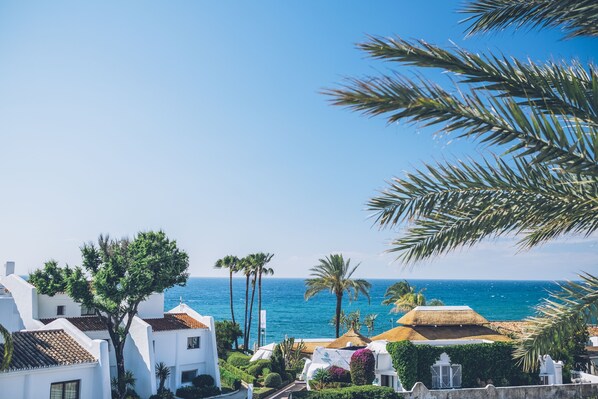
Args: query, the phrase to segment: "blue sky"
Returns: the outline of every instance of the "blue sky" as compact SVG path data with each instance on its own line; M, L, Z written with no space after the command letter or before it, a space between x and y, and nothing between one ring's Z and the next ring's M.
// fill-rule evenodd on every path
M318 1L40 2L0 2L0 181L0 258L17 261L17 272L24 274L51 258L74 265L80 263L79 246L105 232L118 237L149 229L162 229L190 254L192 275L221 276L211 265L223 255L263 251L277 254L272 263L279 277L304 277L321 256L339 251L361 263L359 275L372 278L569 279L579 270L596 271L596 239L574 237L519 255L512 240L489 241L475 248L438 258L406 270L384 252L395 233L373 228L364 204L387 180L426 162L479 154L487 150L468 141L451 142L434 136L434 131L401 124L388 126L383 119L370 119L330 105L320 91L342 82L345 77L371 75L389 71L395 66L368 59L354 47L369 34L421 39L447 47L454 43L474 51L492 51L535 60L579 58L584 63L595 59L598 42L594 39L561 40L557 31L503 33L464 39L457 1L376 1ZM439 73L425 72L434 79Z

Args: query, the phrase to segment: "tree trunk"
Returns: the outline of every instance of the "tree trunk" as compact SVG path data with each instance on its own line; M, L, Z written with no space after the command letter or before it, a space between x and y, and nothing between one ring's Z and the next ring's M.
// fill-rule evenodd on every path
M250 277L249 273L246 277L246 281L245 300L245 306L244 325L243 336L244 348L245 353L247 350L247 331L248 313L249 291L249 281Z
M261 345L261 322L262 296L262 272L260 271L258 279L258 336L257 343L258 349Z
M340 321L342 301L343 294L341 293L337 293L336 296L336 338L340 337L339 336L340 328Z
M117 366L117 387L118 395L119 399L124 399L126 394L125 374L124 353L124 342L119 342L114 345L115 349L115 354Z
M233 325L236 325L235 318L233 302L233 281L232 283L233 271L231 267L230 272L229 284L230 296L230 304L232 321ZM235 337L235 349L238 350L238 339L239 338Z
M252 292L250 304L249 316L247 330L247 339L246 337L247 342L247 346L249 346L250 331L251 327L252 319L252 314L254 301L256 284L256 280L257 276L255 274L252 283Z

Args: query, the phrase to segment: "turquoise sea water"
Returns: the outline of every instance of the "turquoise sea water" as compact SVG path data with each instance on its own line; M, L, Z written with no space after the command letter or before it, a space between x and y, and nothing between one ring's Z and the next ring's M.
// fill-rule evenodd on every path
M409 280L410 284L425 289L426 299L439 298L447 305L468 305L489 320L519 320L533 313L533 307L546 297L548 290L555 291L558 287L554 282L544 281L492 281L470 280ZM306 302L303 297L305 289L303 279L287 279L265 278L263 282L263 308L267 310L267 342L282 340L285 335L303 338L334 337L334 328L329 323L334 314L335 306L334 295L324 292ZM228 278L190 278L186 287L175 287L167 291L165 297L165 306L167 310L177 305L181 299L199 313L212 316L217 320L230 319L229 288ZM345 313L360 309L362 316L371 313L378 313L374 335L395 326L400 314L389 314L390 306L380 305L386 288L398 280L369 280L372 284L370 304L365 297L350 304L347 299L343 305ZM235 315L238 322L243 320L245 279L235 278L233 284ZM252 331L252 342L257 338L257 291L256 294Z

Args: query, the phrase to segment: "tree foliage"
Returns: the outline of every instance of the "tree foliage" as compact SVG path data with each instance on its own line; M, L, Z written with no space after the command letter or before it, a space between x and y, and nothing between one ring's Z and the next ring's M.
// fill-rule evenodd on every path
M528 249L567 234L589 235L598 230L598 208L594 206L598 198L598 71L593 64L583 65L579 61L535 63L493 54L483 56L458 48L446 50L424 41L410 41L399 38L370 37L360 48L373 58L421 68L438 68L452 75L451 84L446 88L424 78L410 79L398 73L379 76L351 79L341 87L326 91L333 103L373 116L384 116L389 122L408 121L424 126L439 126L444 134L476 140L489 147L498 147L504 153L464 161L426 164L402 178L395 177L386 189L367 203L376 223L382 228L404 227L404 233L393 241L390 251L398 253L398 258L406 263L419 261L499 236L518 236L520 249ZM471 33L512 26L552 27L560 26L571 36L584 35L597 36L598 7L594 1L579 0L571 1L476 0L469 2L463 11L470 13ZM569 322L574 312L588 322L598 317L596 297L588 294L586 288L595 284L595 277L587 274L584 279L588 287L574 286L556 301L548 300L539 308L540 316L530 319L533 326L523 339L517 354L527 368L536 367L538 352L567 341L575 332L576 324Z
M371 385L375 378L375 358L372 351L369 349L365 348L355 351L351 357L350 364L350 370L351 380L354 385Z
M228 320L221 321L216 321L215 324L216 334L217 348L219 357L225 358L227 352L231 350L234 342L239 338L242 337L242 332L238 324Z
M124 345L132 322L137 313L139 304L145 300L153 293L160 293L175 285L184 285L188 277L188 255L178 248L175 241L169 240L162 231L156 232L139 232L133 240L125 239L116 240L100 235L97 245L92 243L84 244L81 249L82 257L82 267L59 267L55 261L47 262L43 269L37 270L30 275L30 281L40 292L50 295L63 291L76 301L89 308L95 309L96 314L107 329L114 347L117 364L117 390L120 398L124 397L126 389L124 362Z
M0 335L2 336L4 343L0 345L2 352L2 360L0 363L0 372L3 371L8 370L11 362L14 349L14 345L12 335L1 323L0 325Z

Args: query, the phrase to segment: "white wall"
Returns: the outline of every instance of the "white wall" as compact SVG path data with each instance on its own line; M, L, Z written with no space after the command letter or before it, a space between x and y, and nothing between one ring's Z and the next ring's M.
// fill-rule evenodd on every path
M19 331L25 328L17 308L13 296L9 295L0 295L0 322L8 331L12 332Z
M12 275L0 277L0 283L9 290L13 298L23 324L28 329L36 329L44 326L44 324L38 320L38 310L37 291L34 287L19 276L12 274Z
M102 396L102 390L98 388L98 383L96 382L95 371L97 364L85 364L83 365L78 365L55 367L17 372L10 372L0 373L0 397L8 399L37 399L50 397L50 387L52 383L75 380L80 380L80 397L87 399L107 399L111 396Z
M153 350L151 326L139 317L134 317L133 321L129 330L129 334L125 343L125 349L124 353L126 369L132 371L136 379L136 384L135 389L142 398L146 398L155 393L157 388L154 368L156 363Z
M146 300L139 304L138 309L138 316L142 318L162 318L164 313L164 293L155 293L150 295Z
M72 299L65 293L59 293L52 296L41 294L38 295L38 315L40 319L62 317L81 317L81 305ZM64 306L65 313L62 315L57 315L57 307L61 305Z

